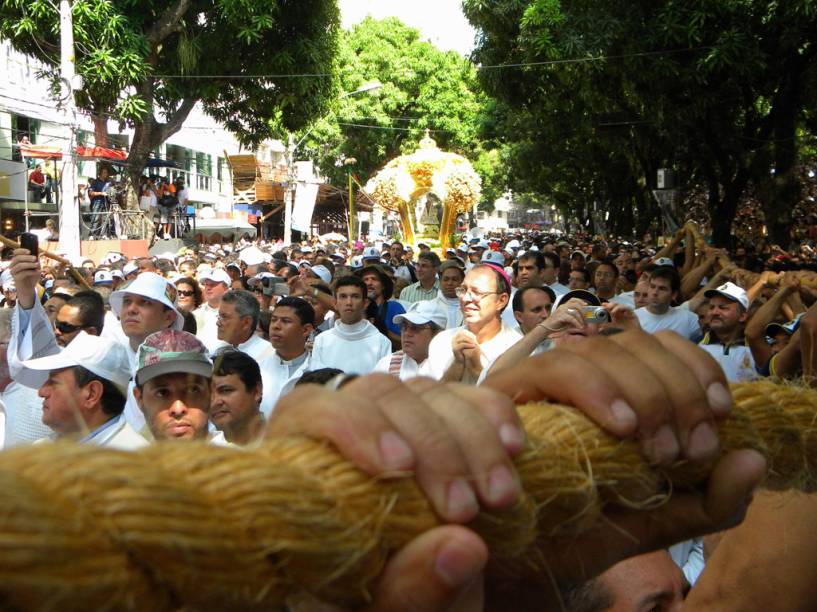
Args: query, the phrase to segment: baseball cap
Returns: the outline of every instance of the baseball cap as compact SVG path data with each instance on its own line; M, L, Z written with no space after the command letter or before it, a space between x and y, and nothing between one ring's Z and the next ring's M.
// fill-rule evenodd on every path
M122 271L125 277L129 275L138 271L138 267L136 263L132 261L130 261L123 266Z
M215 268L204 273L199 276L199 282L203 284L207 280L218 283L223 283L229 287L231 284L231 279L225 270L217 268Z
M673 260L667 257L661 257L656 259L653 263L657 266L664 266L675 267Z
M111 294L109 301L111 309L116 316L120 317L124 295L129 294L136 295L157 301L170 308L176 313L176 319L173 326L174 329L181 330L184 323L184 318L175 307L177 291L174 285L168 280L152 272L146 272L137 276L134 280Z
M601 306L601 301L597 295L589 291L582 289L575 289L564 294L557 299L553 306L554 310L563 303L571 299L576 298L581 300L592 306Z
M490 245L489 244L486 240L479 240L474 246L474 248L488 249Z
M239 252L238 258L247 265L258 265L264 261L264 254L261 250L254 246L247 246Z
M426 248L430 248L430 244L424 242L420 242L417 244L418 248L424 247ZM407 248L409 248L408 246Z
M447 314L441 307L437 300L422 300L412 304L407 312L396 315L392 320L394 324L398 325L404 321L417 325L432 323L441 329L445 329L448 321Z
M460 252L466 253L468 250L468 245L465 243L461 243L457 246L456 250Z
M731 282L728 282L716 288L706 291L704 295L707 299L715 296L720 295L732 301L738 302L745 310L748 310L749 306L748 296L745 290Z
M506 247L511 249L518 248L521 246L519 240L515 239L513 239L506 244Z
M199 375L209 379L212 375L212 365L209 359L207 350L202 342L192 334L184 331L168 329L150 334L139 347L137 357L137 364L136 381L139 386L154 378L168 373L183 373Z
M785 323L773 322L768 324L765 329L765 335L771 337L784 332L791 336L798 329L801 317L805 313L801 313L792 320Z
M330 284L332 279L332 275L328 268L322 265L316 265L311 268L311 272L321 279L325 284Z
M100 377L113 383L126 396L130 375L130 360L126 349L123 344L89 334L82 329L71 342L58 353L48 356L25 361L21 364L29 369L43 371L50 371L79 366L83 367Z
M276 276L269 272L261 272L247 280L247 283L249 286L253 286L257 284L262 283L265 278L273 278Z
M447 248L445 252L447 254L452 254L456 255L457 251L456 249L452 248Z
M112 284L113 278L111 271L105 270L98 270L94 275L94 285L107 284Z
M379 260L381 258L381 254L379 250L375 247L366 247L363 252L362 257L363 260L371 259L375 259Z
M484 252L480 260L484 263L492 263L504 267L505 259L503 255L498 251L489 251Z
M313 248L309 245L307 245L301 247L301 252L304 253L311 253L313 252Z
M124 279L124 275L122 271L120 270L115 269L110 271L111 276L112 280L114 278Z

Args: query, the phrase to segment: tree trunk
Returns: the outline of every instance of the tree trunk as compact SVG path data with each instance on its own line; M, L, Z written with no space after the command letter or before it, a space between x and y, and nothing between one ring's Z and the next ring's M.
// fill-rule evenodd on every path
M92 120L94 127L95 145L99 147L109 147L109 140L107 124L107 117L102 115L92 114Z

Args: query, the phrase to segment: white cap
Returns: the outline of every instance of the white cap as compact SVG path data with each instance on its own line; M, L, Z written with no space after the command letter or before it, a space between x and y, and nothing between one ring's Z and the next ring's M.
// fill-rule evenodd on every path
M127 263L123 266L122 271L125 277L133 273L138 271L138 265L132 261Z
M653 263L658 266L664 266L675 267L673 260L667 257L661 257L656 259Z
M456 250L464 253L468 251L468 246L465 242L461 243L457 246Z
M732 301L738 302L747 311L749 307L749 302L747 292L742 288L731 282L728 282L715 289L709 290L704 293L706 298L714 297L716 295L720 295Z
M488 250L483 253L481 260L484 263L492 263L500 266L504 268L505 263L505 259L503 255L498 251Z
M305 267L312 268L312 264L307 260L302 260L298 262L297 261L297 266L300 267Z
M488 242L484 240L479 240L474 246L474 248L477 248L488 249L490 245L489 244Z
M362 259L381 259L381 252L375 247L366 247L363 252Z
M537 252L540 250L538 246L534 244L527 250L530 252Z
M331 273L329 269L322 265L316 265L311 268L311 272L323 281L327 285L331 283L332 277Z
M130 359L124 345L98 336L93 336L82 330L74 338L62 351L50 356L24 361L23 366L33 370L50 371L79 366L83 367L100 377L113 383L126 396L131 372Z
M111 294L109 301L113 313L119 318L121 312L123 300L126 294L136 295L157 301L170 308L176 313L176 319L172 328L181 330L184 323L184 318L176 308L175 303L177 292L176 287L168 280L153 272L146 272L139 275L131 282Z
M358 255L352 257L351 262L351 267L355 268L359 268L362 267L362 256Z
M98 270L94 275L94 284L112 284L113 278L111 271L105 270Z
M311 253L313 252L313 248L309 245L304 246L300 247L300 249L302 253Z
M248 265L258 265L264 261L264 254L261 250L254 246L248 246L241 250L238 256L241 261Z
M224 283L228 287L230 287L232 281L227 272L224 269L216 268L199 275L199 282L203 283L208 280L218 283Z
M430 322L435 324L439 329L446 329L448 319L447 314L437 300L422 300L412 304L407 312L396 315L393 319L393 323L398 325L404 320L417 325L422 325Z
M452 248L447 248L445 252L447 254L452 254L456 255L457 252L456 249Z
M506 247L511 249L515 248L519 248L521 246L519 240L515 239L513 239L506 244Z
M124 279L124 275L122 271L117 269L115 269L110 271L111 279L115 278Z

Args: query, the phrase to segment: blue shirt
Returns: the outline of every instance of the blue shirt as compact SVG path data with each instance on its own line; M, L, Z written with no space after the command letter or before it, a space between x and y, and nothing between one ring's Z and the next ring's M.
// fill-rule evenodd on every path
M400 336L401 332L400 325L393 322L393 318L398 315L406 312L405 308L396 300L389 300L386 304L386 313L385 322L389 331L398 336Z

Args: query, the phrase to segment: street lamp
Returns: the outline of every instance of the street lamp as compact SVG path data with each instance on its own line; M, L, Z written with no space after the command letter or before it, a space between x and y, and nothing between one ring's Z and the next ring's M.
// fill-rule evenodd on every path
M341 94L340 97L341 99L358 94L363 93L374 91L380 89L384 85L378 80L376 79L371 81L367 82L362 85L357 89L351 92L346 92Z

